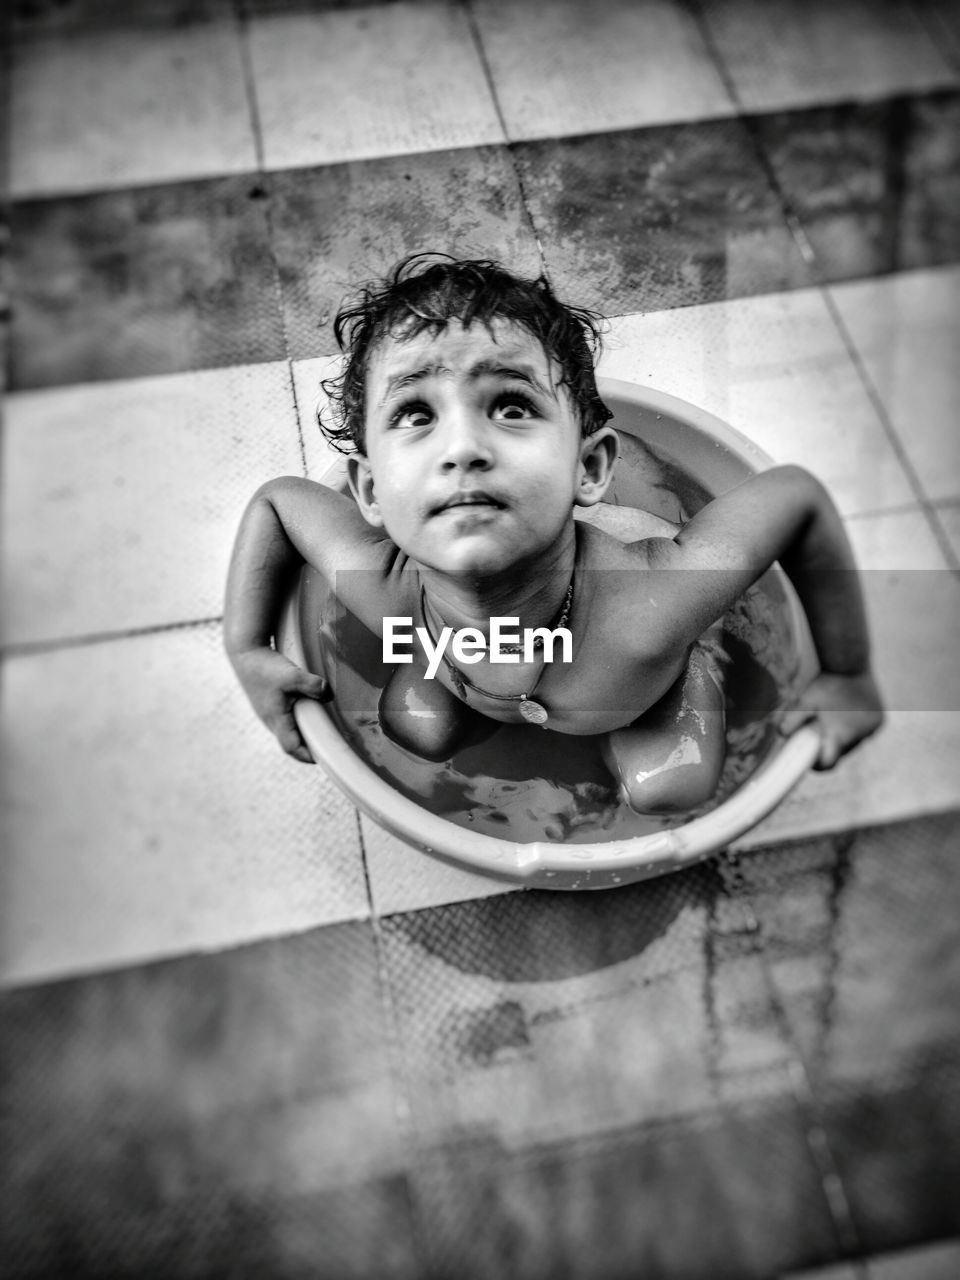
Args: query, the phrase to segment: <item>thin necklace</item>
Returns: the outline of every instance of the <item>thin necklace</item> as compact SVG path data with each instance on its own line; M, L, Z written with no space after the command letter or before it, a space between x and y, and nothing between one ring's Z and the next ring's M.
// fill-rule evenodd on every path
M467 689L493 700L518 703L520 714L530 723L544 726L549 718L547 710L544 705L530 696L536 689L543 675L546 663L542 664L533 685L528 692L506 695L486 690L469 679L453 662L444 650L441 655L460 698L465 701ZM570 614L573 596L573 574L571 576L562 607L550 630L555 630L566 625ZM427 634L433 645L438 645L431 631L427 614L424 583L421 583L420 598L420 611ZM522 646L504 646L500 648L505 652L522 652ZM534 639L539 642L535 647L543 647L543 637L538 636Z

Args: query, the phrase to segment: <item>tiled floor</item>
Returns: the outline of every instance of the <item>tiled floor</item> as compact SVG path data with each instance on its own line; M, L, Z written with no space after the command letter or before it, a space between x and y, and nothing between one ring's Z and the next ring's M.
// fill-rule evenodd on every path
M8 6L10 311L2 449L3 816L0 908L7 1216L0 1221L0 1249L10 1276L542 1276L941 1280L960 1272L957 879L960 796L960 434L960 11L951 0L610 0L397 0L18 0ZM417 854L361 816L321 774L285 760L250 713L219 650L222 582L233 531L248 495L270 474L324 475L331 460L312 419L320 377L331 368L333 312L346 290L423 247L500 258L612 317L600 372L677 395L725 418L777 459L808 465L834 492L861 561L890 716L884 731L829 774L813 774L733 851L689 872L605 894L522 893Z

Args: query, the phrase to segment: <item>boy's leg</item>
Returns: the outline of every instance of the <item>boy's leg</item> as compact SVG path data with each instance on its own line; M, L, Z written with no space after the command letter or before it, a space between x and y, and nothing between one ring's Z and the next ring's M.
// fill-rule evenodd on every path
M496 730L498 725L465 706L437 680L425 678L425 667L415 662L395 667L382 691L379 703L379 719L385 734L394 742L417 755L433 761L445 761L469 739L474 741Z
M713 632L694 646L685 671L661 700L633 724L608 736L604 757L619 785L622 800L638 813L669 814L695 809L710 799L716 790L725 757L725 717L722 681L722 658Z

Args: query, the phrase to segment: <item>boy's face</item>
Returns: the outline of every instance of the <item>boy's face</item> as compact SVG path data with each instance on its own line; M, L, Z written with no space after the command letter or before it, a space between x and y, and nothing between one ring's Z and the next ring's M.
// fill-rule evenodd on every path
M558 385L559 371L533 336L512 321L496 320L491 332L480 322L466 329L456 320L435 336L426 331L409 340L385 339L372 353L367 372L366 455L351 458L351 486L368 523L384 528L393 541L417 562L440 573L495 574L531 564L552 548L571 520L574 504L593 505L606 490L616 452L616 433L606 427L584 441L567 389Z

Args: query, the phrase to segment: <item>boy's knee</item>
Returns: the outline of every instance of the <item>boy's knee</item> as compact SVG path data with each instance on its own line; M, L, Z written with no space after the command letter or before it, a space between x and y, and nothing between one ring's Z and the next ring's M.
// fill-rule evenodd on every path
M440 686L427 685L401 668L388 682L381 693L379 708L380 723L387 737L401 747L434 763L448 760L463 740L466 728L466 716L458 703Z
M694 810L708 802L716 792L722 763L701 762L668 766L646 773L642 771L620 772L620 794L623 802L638 813L668 816Z
M621 800L637 813L666 814L686 813L707 803L717 789L718 776L712 769L706 769L694 764L681 764L674 768L651 774L638 773L631 777L621 777L620 790Z

